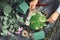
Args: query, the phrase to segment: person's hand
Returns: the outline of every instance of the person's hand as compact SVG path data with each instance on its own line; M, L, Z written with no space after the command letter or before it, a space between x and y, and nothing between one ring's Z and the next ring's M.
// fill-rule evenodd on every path
M34 0L30 2L30 9L35 9L36 7L37 2L38 4L38 0Z
M59 15L59 13L58 12L54 12L50 17L51 18L47 19L47 21L52 23L56 21Z
M53 23L55 20L52 19L52 17L48 18L47 20L49 23Z

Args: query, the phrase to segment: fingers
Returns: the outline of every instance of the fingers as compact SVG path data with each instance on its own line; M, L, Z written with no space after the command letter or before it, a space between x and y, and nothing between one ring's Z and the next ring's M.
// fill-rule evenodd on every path
M35 1L31 1L30 4L30 9L32 10L36 8L36 4L38 3L38 0L33 0Z
M49 19L46 20L51 23L55 22L52 18L51 16Z
M50 23L53 23L54 21L50 19L46 20Z
M59 13L55 12L54 12L47 21L51 22L55 22L57 19L59 15Z
M30 10L32 7L32 3L30 1Z
M31 2L30 3L30 9L32 10L36 8L36 3L35 5L33 1Z
M34 4L31 9L35 9L36 7Z

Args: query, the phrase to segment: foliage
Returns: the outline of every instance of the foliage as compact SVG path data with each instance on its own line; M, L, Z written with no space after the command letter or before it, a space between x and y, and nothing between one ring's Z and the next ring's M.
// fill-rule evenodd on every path
M31 16L30 21L30 27L34 30L38 30L44 27L46 21L46 17L40 12L36 12L32 14L35 14Z
M7 5L4 7L4 16L0 16L2 23L2 29L1 27L2 31L1 33L0 31L0 34L5 36L9 35L14 36L14 34L13 33L18 30L19 26L20 28L19 22L23 22L24 24L23 17L21 17L13 11L12 10L11 6Z

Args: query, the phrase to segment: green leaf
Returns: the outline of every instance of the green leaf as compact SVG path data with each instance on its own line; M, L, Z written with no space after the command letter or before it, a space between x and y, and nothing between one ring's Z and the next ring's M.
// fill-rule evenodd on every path
M10 32L13 32L14 34L15 29L14 29Z
M8 20L8 16L7 18L5 15L4 20Z
M32 16L30 20L30 22L32 22L38 20L38 18L41 16L38 14L36 14Z
M7 21L3 21L3 25L7 25Z
M9 23L13 24L13 19L9 19Z
M12 30L10 27L9 29L10 33Z
M1 35L6 35L3 33L1 33Z
M11 36L15 36L13 33Z
M41 16L41 18L40 16L38 20L41 22L46 22L46 20L45 16Z
M7 30L2 30L5 36L6 35L7 35L9 31Z
M8 25L4 25L6 26L2 26L2 29L6 29L10 26Z
M21 17L17 14L16 13L17 20L23 23L24 23L23 17Z
M11 6L7 5L7 7L6 5L4 9L4 13L7 17L9 15L12 9Z
M13 25L10 25L10 28L13 28Z
M14 28L18 28L20 26L18 24L14 24Z
M19 18L18 22L19 21L22 22L23 24L24 22L23 18Z
M17 20L20 18L18 14L16 14Z

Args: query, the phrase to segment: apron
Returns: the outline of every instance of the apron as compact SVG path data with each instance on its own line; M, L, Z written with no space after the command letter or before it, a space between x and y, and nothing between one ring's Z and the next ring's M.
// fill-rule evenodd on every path
M38 10L48 15L46 15L48 19L54 11L55 12L59 5L60 1L60 0L39 0L38 4L41 4L41 6L37 6L37 10ZM42 4L47 4L43 6Z

